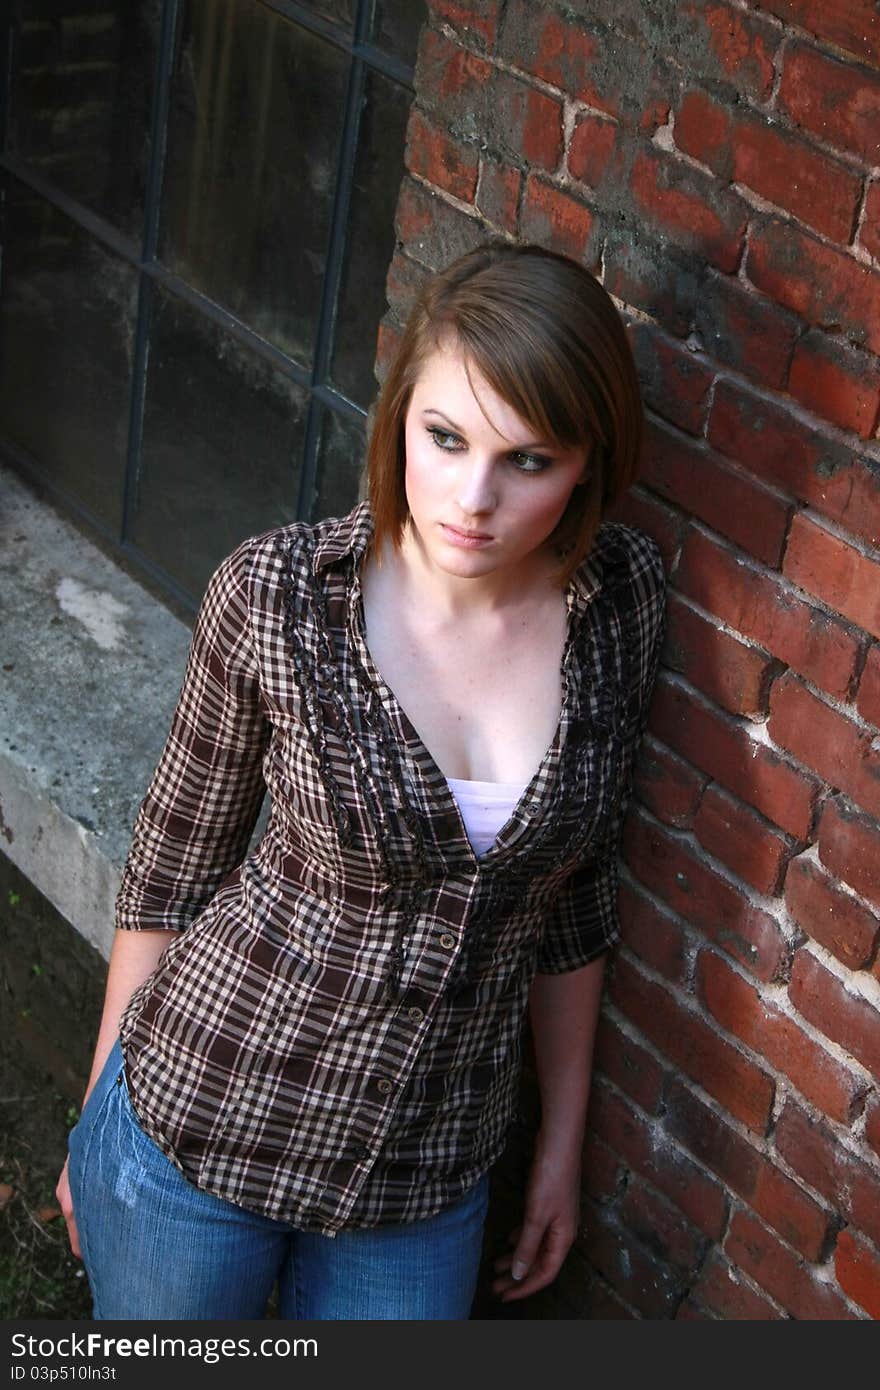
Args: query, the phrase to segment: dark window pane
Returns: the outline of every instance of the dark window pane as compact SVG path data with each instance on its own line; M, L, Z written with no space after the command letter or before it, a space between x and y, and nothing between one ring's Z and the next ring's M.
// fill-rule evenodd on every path
M136 314L137 274L46 202L11 178L8 182L2 294L0 298L0 434L33 455L50 481L76 498L91 514L115 532L120 529L122 489L127 445L130 380Z
M410 65L414 65L420 29L427 17L424 0L376 0L373 24L373 41L376 45Z
M313 12L322 19L328 20L344 28L350 32L353 28L356 0L298 0L303 7Z
M316 500L313 515L315 519L343 515L349 511L358 499L358 490L365 459L365 425L325 408L323 412L322 432Z
M355 402L367 408L377 390L373 372L377 328L385 308L385 279L394 248L394 212L403 171L404 134L412 93L376 72L368 72L349 222L343 280L340 291L331 374L334 385Z
M114 0L24 0L20 28L12 50L9 147L62 189L138 240L141 234L150 145L150 115L161 4Z
M234 313L263 336L306 365L310 362L320 302L349 58L337 48L252 0L193 0L187 6L175 72L165 205L164 258L177 273Z
M143 456L135 531L136 544L197 597L215 566L241 539L295 518L306 393L264 359L189 306L157 289L152 327L144 427Z

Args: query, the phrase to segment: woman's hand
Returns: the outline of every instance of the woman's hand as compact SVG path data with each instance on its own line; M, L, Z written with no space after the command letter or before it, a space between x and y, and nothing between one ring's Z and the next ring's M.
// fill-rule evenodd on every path
M76 1258L82 1259L77 1228L74 1213L69 1181L69 1158L65 1163L55 1189L55 1193L67 1226L68 1234L72 1252Z
M540 1152L540 1144L532 1165L527 1188L523 1223L511 1236L512 1251L498 1258L494 1265L497 1277L493 1283L493 1291L504 1302L512 1302L529 1296L553 1282L559 1272L577 1233L579 1217L580 1164L578 1160L554 1159Z

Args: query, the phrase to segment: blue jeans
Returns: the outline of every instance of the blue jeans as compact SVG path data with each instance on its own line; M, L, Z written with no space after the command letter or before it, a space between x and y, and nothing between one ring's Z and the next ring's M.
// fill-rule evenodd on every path
M95 1319L261 1319L277 1279L280 1318L298 1320L467 1320L476 1286L488 1195L488 1177L484 1177L455 1205L430 1218L409 1223L340 1231L334 1238L296 1230L289 1224L253 1213L197 1188L182 1176L141 1127L128 1097L121 1050L117 1041L70 1137L70 1182L84 1262L92 1290Z

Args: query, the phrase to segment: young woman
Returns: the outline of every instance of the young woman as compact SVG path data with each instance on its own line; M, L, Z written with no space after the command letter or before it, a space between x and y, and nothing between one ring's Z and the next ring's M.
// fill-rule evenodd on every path
M663 637L665 580L657 545L640 531L600 517L634 478L643 420L633 364L618 313L597 280L573 262L535 247L478 248L429 281L417 302L379 400L368 456L368 499L343 519L287 526L245 542L215 572L203 601L171 734L139 814L121 888L106 1002L89 1090L58 1191L76 1251L80 1242L99 1318L260 1318L277 1279L281 1317L303 1319L466 1319L478 1277L489 1170L502 1151L514 1115L523 1025L530 1014L542 1110L521 1225L496 1265L495 1291L502 1300L522 1299L553 1281L577 1231L581 1147L604 958L615 937L618 839ZM269 825L253 853L245 853L266 786L272 798Z

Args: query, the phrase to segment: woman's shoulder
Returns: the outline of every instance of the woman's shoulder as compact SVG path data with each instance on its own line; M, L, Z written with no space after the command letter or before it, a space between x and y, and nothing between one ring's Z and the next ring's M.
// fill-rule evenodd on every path
M372 518L366 503L361 501L345 516L325 518L316 522L294 521L274 527L245 539L221 563L216 574L239 578L249 586L306 579L356 552L360 554L368 546L373 530Z
M634 526L617 521L606 520L599 525L592 547L577 575L588 591L599 592L606 602L628 609L662 610L665 604L667 581L662 552L658 544L649 534Z

